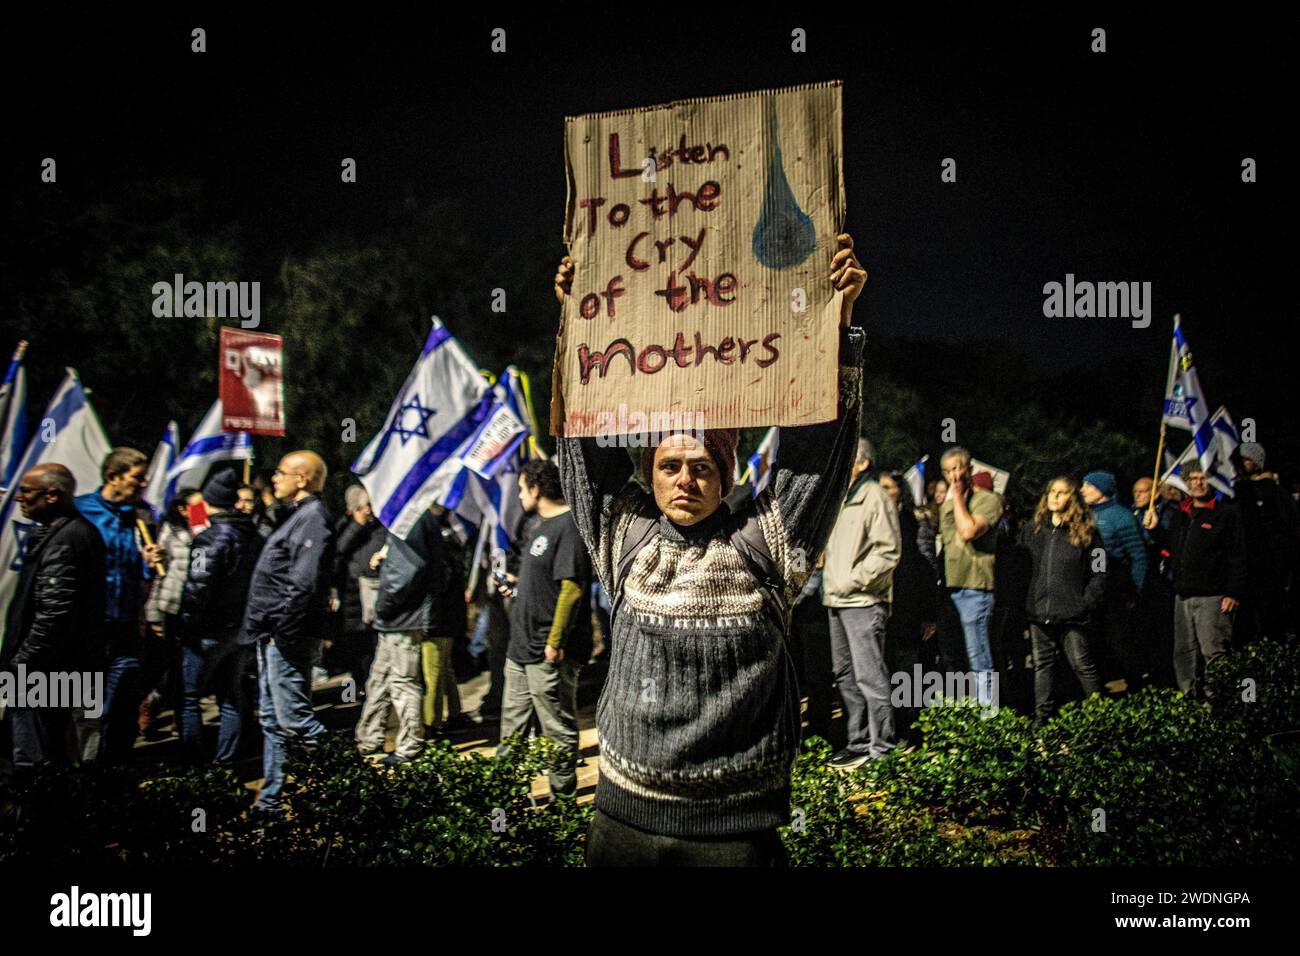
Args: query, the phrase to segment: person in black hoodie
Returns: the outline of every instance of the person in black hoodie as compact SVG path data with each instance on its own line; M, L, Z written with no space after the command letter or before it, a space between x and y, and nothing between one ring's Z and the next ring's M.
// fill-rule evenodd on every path
M202 752L200 698L208 691L216 692L220 717L215 763L227 766L234 761L240 746L244 727L251 723L251 706L244 693L244 676L251 663L251 649L238 643L252 574L264 543L250 515L236 508L238 481L234 471L224 470L211 477L202 491L210 525L193 539L189 573L181 598L183 696L180 720L182 746L194 760Z
M1055 713L1056 661L1062 651L1087 697L1100 691L1101 684L1088 642L1087 626L1101 605L1105 589L1105 554L1096 525L1079 495L1077 484L1071 478L1059 477L1050 482L1037 507L1033 521L1022 528L1021 543L1031 555L1033 571L1025 611L1030 622L1034 667L1035 723L1040 725Z
M24 474L14 496L25 517L39 523L26 538L20 578L6 618L5 642L0 650L0 670L16 673L20 665L30 672L84 671L94 664L94 652L102 640L105 593L105 545L96 527L79 514L74 504L75 481L70 471L59 463L40 464ZM67 763L75 756L71 748L73 711L62 707L8 707L5 718L12 736L14 765L21 770L47 762Z
M1238 508L1217 497L1200 467L1185 471L1183 477L1190 493L1166 530L1159 526L1154 511L1148 513L1144 525L1158 544L1170 551L1174 574L1174 668L1179 690L1191 699L1206 698L1202 679L1204 668L1230 650L1234 616L1247 589L1248 579L1244 529Z

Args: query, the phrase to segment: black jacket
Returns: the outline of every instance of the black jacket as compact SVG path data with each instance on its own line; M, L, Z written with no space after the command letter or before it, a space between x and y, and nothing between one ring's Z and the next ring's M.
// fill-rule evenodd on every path
M240 642L250 644L265 638L275 638L277 645L295 646L325 637L330 578L333 566L333 531L327 511L319 496L313 494L295 504L283 506L277 528L267 541L258 559L251 582Z
M1248 580L1244 528L1239 509L1221 498L1210 507L1196 507L1189 501L1173 515L1168 531L1159 527L1151 532L1156 542L1170 551L1174 575L1174 592L1180 596L1229 596L1240 600L1246 595Z
M1295 503L1287 492L1273 479L1265 477L1254 480L1240 479L1234 482L1234 504L1241 516L1249 566L1252 579L1284 580L1295 567L1300 550L1300 520Z
M391 533L387 536L388 556L381 567L375 626L378 631L417 631L429 636L463 636L465 627L464 574L458 552L449 546L437 516L427 511L416 523L404 541Z
M1032 521L1025 524L1020 533L1020 544L1027 549L1032 560L1032 575L1026 607L1028 620L1040 624L1087 624L1104 599L1106 576L1104 571L1094 570L1096 566L1104 567L1104 551L1100 536L1095 530L1088 545L1082 549L1071 543L1066 525L1038 525Z
M61 671L92 669L103 666L103 632L105 616L106 572L105 545L98 529L78 513L55 520L49 527L36 526L26 540L21 575L8 612L4 644L0 654L0 663L7 666L22 663L30 670Z
M387 531L379 521L373 520L363 526L349 517L341 522L337 532L334 568L334 584L340 599L341 628L345 633L364 630L358 580L362 577L377 578L379 572L370 570L370 559L385 543Z
M252 575L264 543L252 517L235 510L211 514L210 526L195 537L192 543L190 570L182 593L181 614L186 634L198 638L235 639L244 617Z

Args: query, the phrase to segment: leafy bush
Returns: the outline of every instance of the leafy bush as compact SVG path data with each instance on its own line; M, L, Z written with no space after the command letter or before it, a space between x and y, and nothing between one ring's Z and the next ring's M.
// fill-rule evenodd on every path
M237 863L266 862L294 865L581 865L591 810L567 796L542 809L531 805L529 781L558 757L555 744L545 740L521 742L500 760L456 753L446 741L430 743L416 760L396 768L379 767L362 760L346 737L330 737L317 752L291 751L286 792L290 813L282 819L266 821L249 812L251 794L229 770L146 768L49 768L39 773L21 799L22 824L0 836L0 861L29 860L49 864L63 862Z
M829 746L817 737L806 743L792 774L793 818L782 834L795 866L1130 865L1251 865L1300 862L1300 805L1294 784L1269 751L1279 732L1300 728L1300 646L1262 642L1222 658L1206 675L1215 705L1210 709L1170 691L1149 689L1114 701L1096 697L1069 705L1036 732L1029 721L1006 708L987 718L976 706L939 706L921 712L922 745L845 773L828 768ZM546 740L518 742L502 760L459 754L445 742L430 743L418 760L391 770L364 762L346 738L332 738L315 754L290 753L289 817L265 823L247 812L252 796L229 771L124 768L46 769L22 796L22 824L0 834L0 861L108 863L243 863L263 861L301 865L581 865L591 810L568 796L539 809L529 799L529 781L559 758L557 746ZM1278 745L1279 762L1292 752Z
M1300 648L1263 641L1219 660L1206 676L1215 703L1211 710L1172 691L1149 689L1114 701L1097 697L1067 705L1036 734L1028 720L1005 709L986 720L974 706L930 707L920 715L924 744L912 752L895 752L848 775L825 766L829 747L812 740L797 764L794 779L795 824L783 831L795 865L913 864L947 866L975 863L1017 863L1047 865L1235 865L1300 861L1300 813L1293 784L1270 756L1267 735L1300 726Z

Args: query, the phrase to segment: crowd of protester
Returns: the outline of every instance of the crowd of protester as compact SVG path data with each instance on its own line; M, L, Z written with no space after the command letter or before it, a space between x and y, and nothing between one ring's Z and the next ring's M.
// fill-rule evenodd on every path
M12 787L41 763L124 762L170 711L185 759L224 766L261 754L262 781L254 810L281 813L288 745L318 746L328 732L313 707L313 688L333 674L360 710L353 734L358 752L390 767L413 761L430 738L489 723L499 727L500 755L532 731L559 744L549 781L552 794L574 793L578 758L577 685L585 664L607 664L597 717L602 765L588 861L781 862L776 827L788 819L789 767L801 736L842 737L831 766L851 769L916 740L923 674L964 677L967 692L982 706L1012 706L1046 722L1066 698L1167 686L1204 700L1204 668L1237 645L1294 631L1300 539L1296 501L1266 468L1263 447L1245 442L1234 456L1234 495L1223 495L1196 466L1182 471L1188 494L1140 477L1123 503L1115 475L1100 469L1050 480L1031 515L1015 516L964 447L949 447L919 501L902 473L877 470L872 443L859 437L862 335L849 321L864 276L844 235L832 260L832 281L843 291L837 419L786 431L763 493L735 483L736 430L674 435L642 451L638 468L627 449L561 437L555 458L527 461L517 483L523 514L505 554L471 546L450 514L433 506L400 538L379 523L364 486L347 487L337 521L323 499L327 466L310 450L285 455L270 478L243 485L232 468L216 466L201 488L178 488L157 524L143 504L147 458L134 448L114 448L102 463L100 488L79 490L66 466L45 463L23 474L13 496L27 522L20 575L7 617L0 671L103 673L102 714L70 707L8 705L0 725L0 785ZM459 684L484 669L488 685L476 712L464 712ZM567 296L573 264L565 259L556 275L556 296ZM202 702L213 696L219 720L205 737ZM836 691L845 717L842 729L831 724Z

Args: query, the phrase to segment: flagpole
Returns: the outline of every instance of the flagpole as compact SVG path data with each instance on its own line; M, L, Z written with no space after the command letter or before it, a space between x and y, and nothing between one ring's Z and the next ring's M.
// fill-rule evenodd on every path
M250 477L251 464L253 452L252 446L250 444L248 457L244 458L243 477L243 484L247 485L251 484Z
M1155 504L1159 488L1163 449L1165 443L1167 424L1162 421L1151 490L1148 506L1148 514L1154 511Z

